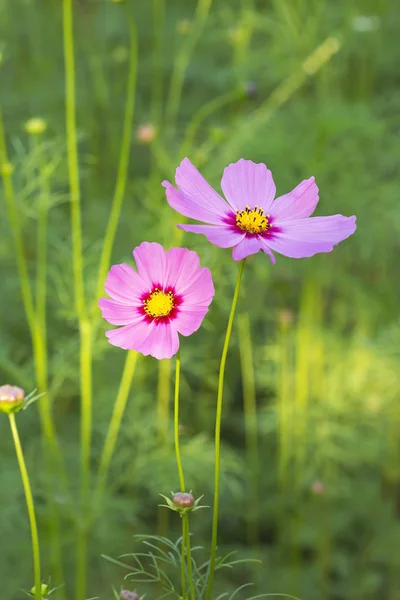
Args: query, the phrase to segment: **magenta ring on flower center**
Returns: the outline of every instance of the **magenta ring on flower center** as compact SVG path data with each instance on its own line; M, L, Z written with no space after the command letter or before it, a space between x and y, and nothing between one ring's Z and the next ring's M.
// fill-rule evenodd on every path
M162 289L162 286L155 284L151 292L147 293L141 297L142 305L137 309L145 318L148 323L155 321L159 323L167 323L175 318L178 313L178 307L182 302L182 298L177 294L173 288L168 288Z
M242 234L245 233L246 237L256 237L260 236L264 238L270 238L281 230L273 225L273 220L269 214L266 214L264 210L256 205L252 208L247 205L244 209L233 212L226 216L223 220L233 232Z

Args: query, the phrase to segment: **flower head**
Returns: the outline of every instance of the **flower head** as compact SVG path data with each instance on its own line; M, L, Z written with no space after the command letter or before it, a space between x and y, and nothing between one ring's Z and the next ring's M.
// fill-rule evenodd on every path
M214 295L214 289L210 271L206 268L200 268L200 260L196 253L184 248L172 248L167 253L160 244L144 242L132 252L139 272L126 264L114 265L106 278L105 289L112 299L100 299L99 304L104 318L113 325L122 325L122 327L105 332L112 345L126 349L135 350L145 355L150 355L158 359L170 358L178 351L179 345L178 333L184 336L189 336L199 328L207 312Z
M276 188L271 173L264 164L256 164L249 160L241 159L225 168L221 184L227 202L211 187L186 157L177 169L175 179L178 190L170 183L164 180L168 204L178 212L187 217L206 223L199 225L178 225L179 228L189 232L204 234L211 243L224 248L233 247L232 257L236 260L240 260L261 250L270 256L272 263L276 263L273 250L288 257L297 258L309 257L321 252L330 252L336 244L350 236L356 230L355 217L346 217L340 214L327 217L310 217L317 205L319 199L317 186L313 177L303 181L292 191L274 200Z
M22 409L24 404L25 394L24 390L17 386L12 386L7 384L0 386L0 412L6 413L8 414L16 412Z

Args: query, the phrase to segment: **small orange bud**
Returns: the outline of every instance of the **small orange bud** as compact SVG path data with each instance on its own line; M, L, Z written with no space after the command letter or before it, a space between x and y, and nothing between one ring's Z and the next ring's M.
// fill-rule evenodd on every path
M157 131L153 124L144 124L140 126L139 127L137 131L137 136L136 136L138 141L143 144L149 144L155 139Z
M325 487L322 481L316 480L318 481L314 481L311 487L312 492L316 495L320 495L324 494L325 490Z

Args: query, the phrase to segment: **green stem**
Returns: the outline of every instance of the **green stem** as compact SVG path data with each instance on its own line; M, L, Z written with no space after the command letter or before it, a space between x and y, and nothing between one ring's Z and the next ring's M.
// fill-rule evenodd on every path
M41 600L42 596L41 591L41 577L40 556L38 532L33 498L28 474L15 418L15 414L9 414L9 420L18 461L23 485L24 489L31 531L32 547L34 571L35 593L36 600Z
M90 462L92 427L92 328L90 322L86 320L80 320L80 369L81 391L81 415L80 419L81 425L81 488L80 492L81 504L81 518L78 530L77 553L77 563L76 596L77 600L85 600L86 596L87 561L87 542L88 524L87 519L89 508L90 476Z
M193 25L193 31L184 44L180 48L179 54L174 62L174 64L168 96L166 108L166 117L168 124L172 125L174 124L179 111L185 74L191 58L192 53L196 44L200 37L207 19L212 2L212 0L198 0L195 17Z
M185 545L184 526L184 522L182 519L182 540L181 545L182 543L181 552L181 580L182 596L182 600L187 600L186 578L185 559Z
M115 403L114 408L103 449L97 478L96 495L99 498L103 492L115 447L126 406L137 362L138 354L130 350L127 354L126 360Z
M16 196L12 180L12 175L13 167L8 158L4 129L2 112L0 107L0 166L7 209L13 237L22 296L25 311L29 327L32 334L35 324L35 313L32 295L29 280L28 268L23 245L23 240L17 208Z
M182 525L183 533L186 549L186 554L188 570L188 575L190 591L191 600L195 600L195 591L193 579L193 574L191 552L190 538L189 527L189 518L188 513L182 514L182 521L183 521Z
M98 277L94 309L97 309L97 299L100 298L103 292L104 283L109 265L115 237L126 187L129 164L134 112L138 57L137 42L137 35L134 22L131 17L129 23L131 40L130 59L127 88L124 123L118 171L115 190L110 214L102 248L99 266Z
M243 88L239 88L222 95L218 96L202 106L194 115L187 127L182 145L181 155L185 156L193 149L197 131L204 121L216 111L243 97L244 93Z
M215 570L217 543L219 502L220 474L220 454L221 426L223 402L224 375L228 350L232 329L239 293L241 280L245 264L245 259L243 259L240 264L230 313L222 352L219 371L215 433L215 465L214 488L214 501L211 545L210 566L208 582L205 599L210 600L212 591Z
M254 371L249 317L248 313L242 313L238 318L239 347L242 377L245 435L246 457L248 477L249 497L252 506L252 510L247 511L246 519L247 523L247 532L249 545L253 548L259 544L259 533L258 529L259 511L259 496L258 491L259 469L259 458L257 434L257 412Z
M180 487L180 491L183 492L185 491L185 483L183 471L180 451L179 438L179 398L180 376L180 367L181 363L180 358L180 351L179 349L176 358L175 390L174 399L174 433L175 449L177 465L179 477Z
M78 315L81 319L85 313L85 304L83 272L81 222L80 189L77 146L76 113L75 86L75 69L72 0L63 0L63 23L66 97L66 123L67 149L70 195L72 236L72 259L76 309Z
M44 438L48 445L47 450L48 469L52 477L53 483L49 482L50 486L54 485L54 477L57 467L61 469L64 493L67 493L68 486L64 466L53 423L51 411L51 400L48 391L48 360L47 337L46 309L47 301L47 236L50 195L50 188L48 176L46 172L46 163L42 148L38 144L37 136L33 136L33 147L35 152L40 154L40 161L39 174L40 178L36 246L36 319L34 335L34 357L36 376L39 392L47 392L40 401L40 408L44 424L49 434ZM56 585L62 585L64 581L61 544L60 524L54 494L50 490L49 495L49 502L51 518L50 528L53 547L52 554L54 573ZM64 587L60 587L60 597L65 598Z
M161 121L163 100L163 77L164 71L163 67L164 59L163 44L165 15L166 11L165 0L153 0L152 5L152 23L153 29L152 33L153 41L153 48L152 52L153 62L151 94L151 118L153 125L159 126Z

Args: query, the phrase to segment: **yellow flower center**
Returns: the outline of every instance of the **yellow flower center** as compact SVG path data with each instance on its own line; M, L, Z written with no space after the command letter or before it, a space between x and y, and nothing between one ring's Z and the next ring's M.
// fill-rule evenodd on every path
M144 305L144 309L147 314L152 317L161 317L168 316L174 307L174 296L171 291L166 293L156 288L150 295L148 298L143 301Z
M247 233L254 234L258 234L263 232L267 230L270 226L268 216L270 215L265 215L264 210L255 206L253 210L247 205L246 208L240 211L237 211L236 218L236 225L243 231Z

